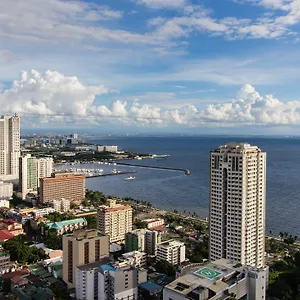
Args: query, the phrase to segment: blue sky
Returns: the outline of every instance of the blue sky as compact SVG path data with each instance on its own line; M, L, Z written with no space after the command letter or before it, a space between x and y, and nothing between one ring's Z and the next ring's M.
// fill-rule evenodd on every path
M47 0L17 0L0 2L0 102L3 113L18 112L22 117L23 128L71 128L84 130L136 132L147 131L168 132L231 133L298 134L300 120L300 98L299 94L300 60L300 0L97 0L81 1Z

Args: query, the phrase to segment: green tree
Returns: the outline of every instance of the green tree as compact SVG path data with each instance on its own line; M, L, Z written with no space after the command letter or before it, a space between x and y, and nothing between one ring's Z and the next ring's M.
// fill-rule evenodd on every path
M49 229L51 230L47 230L46 233L44 240L45 245L49 248L52 249L57 250L61 250L62 248L62 235L58 235L55 229Z
M155 267L156 271L160 273L167 274L169 276L175 276L176 272L176 271L173 265L168 262L164 260L159 260L155 265Z
M85 218L87 222L87 227L90 229L97 229L97 217L94 215L89 215L91 216L86 216Z

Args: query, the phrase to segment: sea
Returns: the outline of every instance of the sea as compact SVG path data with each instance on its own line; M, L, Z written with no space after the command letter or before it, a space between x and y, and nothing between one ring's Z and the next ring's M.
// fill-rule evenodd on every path
M300 236L300 138L251 137L183 136L163 136L157 137L126 136L122 137L91 137L86 140L92 143L104 145L117 145L119 149L139 153L170 155L167 159L149 159L128 161L133 163L189 169L192 174L187 177L184 172L176 171L123 166L94 165L86 167L103 168L104 172L110 172L114 167L121 171L136 170L135 180L125 181L125 175L91 178L87 179L87 188L100 191L107 195L122 197L132 197L139 200L148 201L158 208L188 213L195 213L202 218L208 217L209 211L209 162L210 152L218 146L232 141L245 142L258 146L267 153L267 185L266 228L267 232L279 233L281 231Z

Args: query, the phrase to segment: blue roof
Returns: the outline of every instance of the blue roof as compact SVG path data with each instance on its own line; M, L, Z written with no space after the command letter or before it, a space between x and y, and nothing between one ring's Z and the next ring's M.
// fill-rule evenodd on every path
M104 271L116 271L116 267L115 269L111 264L106 264L101 266L98 268Z
M60 229L64 226L66 226L72 224L85 223L87 222L85 218L76 218L78 219L64 220L66 221L54 222L49 222L45 224L49 229Z
M163 288L163 287L149 280L149 281L144 282L140 284L139 283L139 287L147 291L151 294L160 292Z

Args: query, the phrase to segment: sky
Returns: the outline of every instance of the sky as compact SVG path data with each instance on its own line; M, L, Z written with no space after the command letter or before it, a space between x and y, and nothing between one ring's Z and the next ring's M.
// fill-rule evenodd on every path
M93 131L98 132L156 132L274 134L298 135L300 127L300 0L71 0L0 0L0 114L18 113L21 117L23 129L36 131L40 129Z

